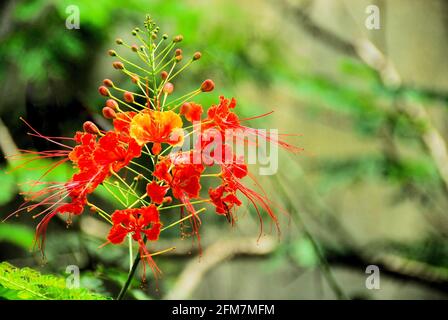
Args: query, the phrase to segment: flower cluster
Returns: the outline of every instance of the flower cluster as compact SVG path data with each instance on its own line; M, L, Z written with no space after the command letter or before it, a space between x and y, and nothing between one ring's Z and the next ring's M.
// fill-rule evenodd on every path
M262 191L258 192L247 187L242 181L245 176L251 178L244 158L234 152L234 144L245 143L244 139L229 143L228 137L242 131L249 135L278 145L294 152L298 149L263 131L242 125L249 119L240 119L235 111L237 100L220 97L217 104L204 108L192 100L199 94L213 91L215 86L213 80L206 80L194 91L175 98L173 79L201 57L201 52L196 52L189 59L185 59L178 45L184 39L180 34L169 41L167 34L159 36L159 29L148 16L143 30L136 28L131 32L139 44L130 45L117 38L116 43L134 55L135 62L112 49L107 53L116 59L111 65L129 78L135 90L129 91L119 87L109 79L104 80L98 91L106 99L102 112L104 117L113 121L109 130L103 130L91 121L84 122L83 129L70 138L46 137L34 130L31 134L43 138L60 146L63 150L38 152L39 158L60 157L54 167L64 162L71 162L75 171L69 181L51 183L27 194L26 201L14 214L41 208L34 217L43 216L36 228L36 242L40 250L44 249L47 226L53 216L67 214L69 223L73 216L81 215L87 207L112 225L105 244L121 244L127 236L138 244L140 258L156 273L160 272L151 257L157 253L149 253L147 241L157 241L161 232L184 221L191 221L192 235L200 239L199 230L201 223L199 215L206 208L198 209L199 205L211 204L217 214L225 216L229 222L235 223L235 208L242 206L244 196L261 217L265 211L277 226L277 219L267 198ZM101 185L118 199L122 206L111 213L92 203L90 195ZM164 227L161 210L179 208L185 216L176 222ZM202 190L203 182L207 178L212 179L208 190ZM122 198L118 197L114 189L119 189ZM66 145L64 141L73 141L73 146ZM186 139L194 135L193 143Z

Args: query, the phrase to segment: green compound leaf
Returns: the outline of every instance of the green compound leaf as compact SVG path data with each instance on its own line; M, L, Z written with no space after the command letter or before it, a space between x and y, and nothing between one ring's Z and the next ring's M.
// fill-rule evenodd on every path
M52 275L43 275L37 271L30 268L18 268L6 262L0 263L0 299L6 299L29 300L104 300L108 298L98 294L90 292L83 288L70 289L66 287L66 282L65 278Z

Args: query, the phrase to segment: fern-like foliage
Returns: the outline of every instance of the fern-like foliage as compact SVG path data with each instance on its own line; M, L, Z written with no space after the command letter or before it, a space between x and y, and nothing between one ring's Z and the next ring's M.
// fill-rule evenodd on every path
M63 277L59 277L52 275L44 275L30 268L18 268L6 262L0 263L0 299L29 300L103 300L108 298L89 291L83 288L67 288L66 281Z

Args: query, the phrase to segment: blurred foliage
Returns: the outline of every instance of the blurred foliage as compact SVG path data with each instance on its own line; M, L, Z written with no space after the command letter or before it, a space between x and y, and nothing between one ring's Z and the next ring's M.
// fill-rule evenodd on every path
M353 183L364 181L378 181L382 179L386 179L398 186L402 184L411 183L430 186L436 186L441 182L433 162L425 156L420 159L404 158L394 161L382 155L373 154L371 155L365 155L354 158L346 159L325 159L319 162L315 165L314 169L323 173L320 179L320 191L324 192L328 192L337 186L346 186Z
M26 250L30 249L32 246L34 238L34 230L24 225L15 224L11 223L6 224L2 223L4 224L0 224L0 242L8 242L16 245Z
M10 201L14 197L16 190L16 182L14 178L10 175L6 174L5 169L4 167L0 168L0 180L2 183L2 192L0 192L0 205L3 205Z

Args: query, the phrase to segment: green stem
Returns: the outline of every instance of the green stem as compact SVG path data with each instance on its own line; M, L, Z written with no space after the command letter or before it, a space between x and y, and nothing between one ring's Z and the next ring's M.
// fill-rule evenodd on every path
M305 235L310 241L314 249L315 253L316 253L321 264L323 270L323 274L327 281L327 282L332 289L336 296L338 300L349 300L349 297L346 295L337 282L329 265L326 259L322 253L320 248L313 236L309 232L302 222L302 228Z
M134 260L131 268L128 274L127 280L121 289L117 297L117 300L122 300L124 297L128 289L136 271L141 259L140 254L138 252ZM147 239L146 236L143 240L146 245L146 243Z
M297 213L295 215L291 215L294 221L302 231L306 238L310 241L314 251L316 254L319 260L323 275L331 289L334 293L338 300L348 300L350 299L345 293L340 286L334 276L329 264L320 247L317 241L308 229L303 220L300 214L299 210L293 210L293 205L289 199L285 189L278 179L276 184L278 189L283 195L288 205L290 211Z

